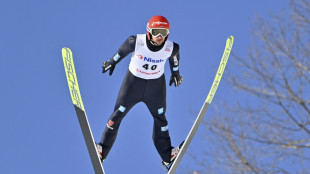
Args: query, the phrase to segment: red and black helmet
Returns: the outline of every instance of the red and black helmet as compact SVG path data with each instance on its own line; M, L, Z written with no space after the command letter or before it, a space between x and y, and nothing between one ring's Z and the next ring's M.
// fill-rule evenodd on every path
M159 16L154 16L148 21L147 26L147 35L149 40L151 39L151 35L155 36L162 35L164 37L168 38L170 29L170 25L169 22L165 17L161 16L157 15Z

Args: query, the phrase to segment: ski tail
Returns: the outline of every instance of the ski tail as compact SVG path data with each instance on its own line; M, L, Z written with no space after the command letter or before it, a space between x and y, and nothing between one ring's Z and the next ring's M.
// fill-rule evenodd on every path
M218 69L214 80L207 97L195 121L178 155L173 163L169 169L168 174L174 174L187 149L189 146L195 134L199 127L200 123L201 123L206 112L213 99L218 87L225 69L228 60L232 47L234 40L234 38L235 37L231 36L227 39L225 49Z

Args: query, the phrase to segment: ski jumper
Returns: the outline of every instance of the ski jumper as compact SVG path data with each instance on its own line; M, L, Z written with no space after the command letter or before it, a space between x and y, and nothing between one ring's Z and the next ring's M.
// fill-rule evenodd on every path
M167 40L160 46L156 46L152 45L145 34L137 34L139 35L129 37L124 43L112 59L118 63L119 62L130 53L132 53L129 69L122 83L112 115L110 117L102 136L101 140L99 144L102 146L103 152L103 159L105 159L110 151L116 139L119 127L123 118L134 105L140 102L144 102L148 108L154 120L153 131L153 141L156 148L163 161L170 162L171 151L172 147L168 129L168 123L165 116L166 108L166 82L164 72L164 68L167 58L169 61L171 71L178 72L179 70L178 66L179 58L179 45L171 41Z

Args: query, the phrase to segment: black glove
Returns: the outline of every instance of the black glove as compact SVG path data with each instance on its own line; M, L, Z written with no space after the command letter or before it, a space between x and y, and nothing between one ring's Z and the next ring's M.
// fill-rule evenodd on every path
M104 73L108 71L109 70L110 70L109 75L111 76L115 68L116 62L112 59L109 60L104 62L103 66L102 67L102 73Z
M169 86L173 85L171 84L174 83L175 87L177 87L182 83L183 79L180 75L181 74L172 74L170 78Z

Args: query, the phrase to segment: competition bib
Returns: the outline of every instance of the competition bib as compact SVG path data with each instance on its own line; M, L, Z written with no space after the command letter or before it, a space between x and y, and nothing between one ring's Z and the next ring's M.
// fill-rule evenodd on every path
M146 44L146 34L138 34L136 40L135 51L133 52L129 66L129 69L132 74L138 77L145 79L155 79L160 77L164 72L164 68L166 60L171 56L173 48L173 42L167 40L164 45L162 49L156 52L153 52L149 50Z

